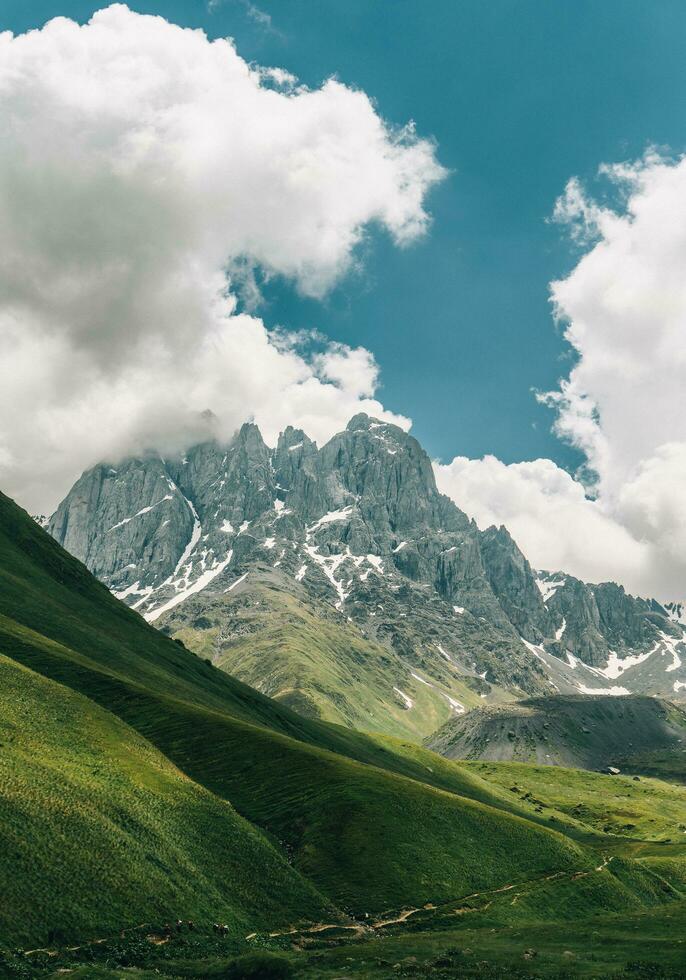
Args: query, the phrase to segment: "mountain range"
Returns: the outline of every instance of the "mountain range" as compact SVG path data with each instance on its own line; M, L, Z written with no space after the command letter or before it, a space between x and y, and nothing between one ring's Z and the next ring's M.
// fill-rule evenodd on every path
M683 843L685 788L674 783L515 763L450 761L411 742L310 719L245 685L154 628L112 594L9 499L0 494L0 886L0 976L30 978L69 974L115 980L137 970L159 977L301 978L428 976L679 976L686 909ZM225 923L226 934L218 935L212 922ZM164 925L180 919L180 933Z
M392 734L425 737L450 718L479 705L544 694L645 694L686 699L686 619L681 608L630 596L616 583L587 584L561 571L534 571L505 527L481 529L448 498L437 491L431 460L416 439L398 427L359 413L321 449L303 431L288 427L270 449L256 425L246 422L227 445L210 438L172 459L153 452L112 463L104 461L83 474L46 524L51 535L107 585L112 592L154 624L224 670L308 716Z

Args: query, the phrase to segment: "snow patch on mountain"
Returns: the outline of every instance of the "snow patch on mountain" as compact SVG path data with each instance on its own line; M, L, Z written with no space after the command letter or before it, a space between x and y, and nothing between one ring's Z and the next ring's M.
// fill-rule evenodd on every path
M399 696L402 700L408 710L412 708L414 704L413 698L411 698L399 688L394 686L393 689Z
M608 679L617 679L627 670L644 662L656 652L659 648L660 644L656 643L652 649L644 653L633 655L629 655L620 659L614 651L610 651L608 662L605 668L591 668L596 673Z
M246 572L237 579L223 591L226 593L230 593L232 591L246 579L249 573Z
M680 668L682 665L681 657L677 651L676 646L684 644L684 638L676 638L661 631L660 635L667 651L672 657L672 663L666 667L666 672L672 672Z
M172 578L178 574L187 564L196 547L202 532L201 524L196 509L190 500L181 494L191 512L194 522L191 536L181 556L178 561L173 573Z
M566 579L564 578L555 579L551 578L542 578L540 572L539 575L536 579L536 584L542 596L544 603L547 603L554 595L557 590L565 584Z
M416 680L435 691L447 700L453 710L457 714L461 714L465 712L465 707L457 700L443 691L435 685L423 678L415 672L411 672L411 676Z
M148 622L153 622L162 614L185 600L190 596L196 594L202 590L221 574L230 562L233 556L233 550L230 550L227 556L210 569L204 572L186 588L180 591L160 606L151 609L143 615Z
M632 694L630 690L620 686L614 686L607 688L590 688L582 684L578 684L578 689L581 693L589 695L602 695L619 696Z

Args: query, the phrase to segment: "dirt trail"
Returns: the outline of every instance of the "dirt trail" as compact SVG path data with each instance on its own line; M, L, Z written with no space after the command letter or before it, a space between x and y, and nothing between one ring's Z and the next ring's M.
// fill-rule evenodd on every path
M577 872L560 871L517 884L511 883L495 888L472 893L459 899L459 904L451 914L462 915L473 912L486 911L493 903L493 898L482 906L474 908L464 904L475 899L490 896L494 896L517 889L510 904L515 906L516 902L538 884L567 877L571 880L576 880L605 870L614 857L603 857L602 863L592 870ZM436 906L429 903L424 906L405 910L396 917L377 921L371 924L373 931L390 925L401 924L418 912L434 910ZM443 904L438 908L445 908L456 900Z
M515 894L511 903L513 905L536 884L554 880L567 876L573 881L605 870L612 860L614 856L604 856L602 863L592 870L575 872L567 872L561 871L517 884L509 883L500 887L472 893L459 899L453 899L438 906L430 903L414 908L404 909L391 918L380 919L369 923L354 922L326 923L319 923L303 928L293 927L288 930L269 932L270 939L285 936L308 935L316 934L332 930L344 930L353 932L359 937L390 926L403 924L412 916L421 912L430 912L442 909L456 901L460 903L451 913L461 915L473 912L483 911L491 906L492 900L477 909L463 904L477 898L498 895L516 888L523 889ZM68 947L72 952L119 937L124 937L127 933L152 927L150 923L142 923L122 930L115 936L93 939L79 946ZM58 950L43 947L24 951L25 957L38 953L46 953L52 957L58 955ZM164 945L170 938L155 934L149 934L146 938L155 945ZM257 933L252 933L245 937L249 940L256 937Z
M569 875L571 881L577 880L598 872L602 872L609 864L613 859L613 857L604 857L602 863L592 870L572 873L564 872L558 872L552 875L547 876L542 879L537 879L531 882L523 884L534 885L540 881L546 882L564 877ZM515 905L520 897L528 893L526 891L516 893L510 905Z
M359 935L368 934L390 926L403 924L412 916L421 912L428 912L443 909L457 901L461 903L450 914L459 915L484 911L492 905L493 898L481 907L473 907L463 904L477 898L497 895L517 889L511 903L512 906L538 884L566 877L573 881L605 870L614 857L604 857L602 863L595 868L587 871L572 872L560 871L517 884L509 883L495 888L469 894L458 899L443 903L439 906L429 903L420 907L405 909L390 918L380 919L367 924L359 923L352 924L334 923L320 924L303 929L293 928L287 931L269 933L272 938L287 935L306 935L334 929L344 929L353 931Z
M95 945L102 944L117 938L122 938L129 933L135 931L147 928L151 928L151 923L142 923L137 925L127 927L121 930L112 936L101 938L96 938L78 945L66 947L66 951L73 952ZM59 950L46 947L41 947L23 951L25 956L30 956L37 953L45 953L49 956L53 957L59 955ZM152 936L147 938L151 940Z
M370 931L371 926L360 923L320 923L315 925L304 928L293 927L287 930L270 932L268 937L273 938L291 935L307 935L332 930L347 930L362 934ZM246 939L254 938L257 934L252 932Z
M371 925L371 929L379 929L387 926L404 922L411 916L418 912L434 910L437 907L429 902L423 906L418 908L413 908L405 910L399 914L396 918L375 921Z

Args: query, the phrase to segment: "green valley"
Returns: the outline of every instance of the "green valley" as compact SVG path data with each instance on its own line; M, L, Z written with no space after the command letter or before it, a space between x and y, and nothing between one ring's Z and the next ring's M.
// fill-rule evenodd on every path
M390 976L396 959L414 961L416 975L450 975L452 950L479 946L478 962L497 964L508 935L538 934L553 910L562 931L591 917L675 914L686 896L686 852L677 835L680 808L686 808L686 788L649 779L629 783L625 800L613 778L561 769L450 761L415 743L308 718L244 685L156 630L116 599L7 498L0 498L0 644L2 684L2 891L9 896L0 927L8 975L74 970L76 976L118 976L129 965L164 976L250 976L249 966L229 966L233 959L272 953L278 958L267 968L299 976ZM165 935L164 925L178 918L196 922L193 932ZM219 940L211 927L214 921L227 922L230 935ZM603 794L609 780L616 796Z

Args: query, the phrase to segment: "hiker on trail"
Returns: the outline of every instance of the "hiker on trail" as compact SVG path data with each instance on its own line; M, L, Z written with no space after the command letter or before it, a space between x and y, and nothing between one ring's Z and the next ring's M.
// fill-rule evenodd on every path
M187 924L188 926L189 931L193 931L194 929L194 922L191 920L189 920Z
M222 933L224 936L228 936L229 932L229 927L225 923L222 927Z
M171 925L168 923L164 925L163 931L164 935L168 937L171 937L172 931Z
M219 924L215 922L214 924L213 922L213 930L215 933L219 933L220 929L220 928Z
M182 930L183 923L181 919L177 919L176 924L176 929L179 934Z

